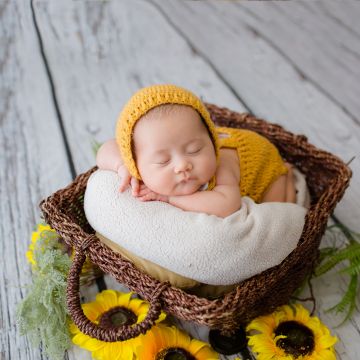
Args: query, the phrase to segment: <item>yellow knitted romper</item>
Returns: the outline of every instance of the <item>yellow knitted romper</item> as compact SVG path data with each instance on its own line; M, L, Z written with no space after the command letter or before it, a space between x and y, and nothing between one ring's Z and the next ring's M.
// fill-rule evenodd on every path
M261 201L263 196L270 185L280 176L287 173L287 169L277 149L269 140L253 131L241 129L222 127L218 127L217 130L220 148L231 148L236 149L239 157L240 175L240 191L242 196L248 196L258 203Z

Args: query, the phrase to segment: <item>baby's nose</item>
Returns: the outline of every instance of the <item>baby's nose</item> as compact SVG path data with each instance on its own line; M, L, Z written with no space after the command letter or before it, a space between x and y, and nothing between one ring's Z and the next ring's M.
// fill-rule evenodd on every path
M192 170L192 166L191 162L190 162L185 159L183 159L178 161L175 167L175 172L178 173L186 171L188 171Z

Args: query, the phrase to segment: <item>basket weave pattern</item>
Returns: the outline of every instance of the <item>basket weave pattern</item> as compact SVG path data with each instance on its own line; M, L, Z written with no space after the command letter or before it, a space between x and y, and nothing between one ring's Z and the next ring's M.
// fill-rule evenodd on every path
M305 136L293 134L284 130L281 126L269 123L248 114L241 114L210 104L206 104L216 125L253 130L265 136L276 145L284 159L297 167L305 174L313 203L307 214L302 235L297 247L282 263L240 283L234 290L215 300L204 299L187 293L166 283L161 283L138 269L129 261L100 242L93 230L86 220L83 208L83 198L88 178L96 170L96 166L78 177L67 187L60 190L41 202L40 206L46 222L58 232L68 245L75 248L75 258L68 277L68 288L67 292L68 306L71 316L81 331L91 336L104 341L116 341L125 340L147 331L153 324L159 315L161 309L181 319L195 322L229 334L238 328L240 324L245 324L256 317L271 312L277 307L288 302L293 293L313 269L318 257L318 250L321 238L325 231L328 219L349 183L351 175L350 169L337 157L327 152L320 150L308 143ZM81 308L79 296L79 274L86 256L105 273L109 274L151 303L150 311L143 322L134 326L126 326L115 329L105 329L94 324L86 318Z

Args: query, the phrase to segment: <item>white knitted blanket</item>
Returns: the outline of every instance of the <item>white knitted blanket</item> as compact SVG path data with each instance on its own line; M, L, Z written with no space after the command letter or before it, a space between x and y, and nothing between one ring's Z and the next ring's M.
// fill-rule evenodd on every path
M101 234L134 254L164 267L176 273L203 283L215 285L225 285L237 283L278 264L295 248L301 235L307 210L303 206L287 203L269 203L257 204L247 197L243 197L241 209L225 218L199 213L185 211L163 202L141 202L131 196L130 189L120 194L118 175L110 171L98 170L88 180L84 204L86 216L92 227ZM306 187L304 179L296 172L300 186ZM301 188L298 195L305 199L305 190Z

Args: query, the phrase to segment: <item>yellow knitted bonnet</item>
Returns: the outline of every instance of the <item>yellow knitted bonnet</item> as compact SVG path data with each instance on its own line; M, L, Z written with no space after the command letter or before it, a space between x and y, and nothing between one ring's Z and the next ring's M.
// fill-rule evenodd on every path
M171 104L185 105L190 106L199 113L211 136L214 146L217 160L219 157L219 145L215 126L210 117L210 115L205 106L198 97L191 92L183 88L173 85L153 85L153 86L142 88L133 95L123 109L117 122L116 129L116 140L120 150L123 161L132 176L140 180L142 179L137 168L132 151L132 140L133 130L137 121L150 110L160 105Z

